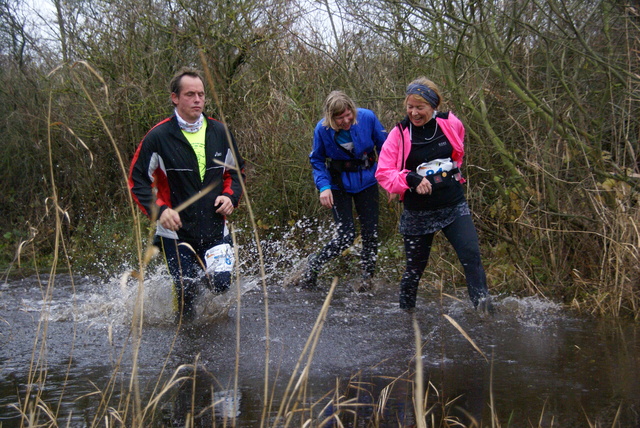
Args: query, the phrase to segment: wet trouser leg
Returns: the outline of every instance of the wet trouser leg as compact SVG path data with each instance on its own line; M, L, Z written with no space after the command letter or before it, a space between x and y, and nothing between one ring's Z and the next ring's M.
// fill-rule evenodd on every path
M465 275L469 296L474 306L477 306L480 299L488 294L486 277L481 258L478 235L470 215L457 218L454 222L443 229L445 235L454 248L463 267Z
M315 276L324 264L340 254L354 242L355 238L355 227L352 209L352 195L346 192L338 190L332 190L334 205L332 209L334 219L337 229L332 240L326 244L320 252L310 258L310 268Z
M231 283L231 271L227 272L215 272L213 276L213 282L212 286L213 291L217 293L221 293L228 290ZM224 236L220 242L222 244L227 244L231 245L231 249L233 252L233 240L230 234Z
M188 246L178 245L179 241L169 238L159 237L159 246L164 254L168 269L173 279L174 291L176 295L178 304L177 311L185 315L191 315L193 312L195 299L198 293L198 278L202 270L199 265L198 256Z
M374 185L358 193L353 195L356 210L359 220L362 239L362 243L361 264L364 278L370 278L374 275L376 266L378 245L379 196L378 185Z
M449 225L442 229L445 236L452 245L464 269L469 296L473 304L477 306L479 299L488 294L485 274L480 255L479 244L477 232L470 216L461 216ZM404 240L406 259L406 268L400 285L400 307L405 310L415 307L418 284L424 270L427 266L434 234L414 236L405 235Z
M411 309L415 307L416 303L417 291L420 279L427 265L431 249L434 233L424 235L404 235L404 243L406 259L406 267L400 285L400 290L399 303L401 309Z
M222 272L213 272L213 276L211 279L211 272L207 278L206 284L211 290L217 293L223 292L229 289L231 281L232 275L232 271L226 271ZM232 240L231 235L226 235L219 241L214 245L208 245L203 247L202 252L204 261L204 255L208 249L216 245L224 243L231 245L231 249L233 250L233 244Z

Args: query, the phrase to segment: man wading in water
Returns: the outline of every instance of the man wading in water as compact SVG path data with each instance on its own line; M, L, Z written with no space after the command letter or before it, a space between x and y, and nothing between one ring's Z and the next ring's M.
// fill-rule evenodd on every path
M142 140L132 160L129 177L129 186L135 200L147 216L157 218L156 233L154 242L162 251L174 283L177 305L177 320L194 318L195 313L194 304L201 282L217 292L225 291L230 286L231 268L225 265L225 254L229 254L230 248L225 235L225 219L236 209L242 194L242 186L244 161L239 154L234 137L222 123L203 114L205 100L204 83L199 71L189 68L182 68L170 82L171 101L175 109L174 114L155 125ZM174 209L201 191L205 195L179 212ZM206 276L199 261L206 261L210 267ZM222 265L214 263L220 254L222 254Z

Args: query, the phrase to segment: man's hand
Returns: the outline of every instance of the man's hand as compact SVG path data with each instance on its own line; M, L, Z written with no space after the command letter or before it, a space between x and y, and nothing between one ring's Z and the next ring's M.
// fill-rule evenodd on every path
M183 226L178 212L170 208L166 208L162 213L158 221L162 227L169 230L176 231Z
M215 206L218 207L216 213L226 216L230 215L234 211L234 207L232 202L229 196L221 195L216 198L215 202Z
M331 209L332 208L334 204L333 197L331 189L326 189L320 193L320 202L323 207Z

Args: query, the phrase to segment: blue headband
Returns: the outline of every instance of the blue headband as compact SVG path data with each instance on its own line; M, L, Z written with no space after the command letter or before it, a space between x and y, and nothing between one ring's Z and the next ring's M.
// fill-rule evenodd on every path
M436 92L432 89L425 85L419 84L410 84L407 88L406 92L406 96L411 95L417 95L425 99L434 109L438 106L440 99Z

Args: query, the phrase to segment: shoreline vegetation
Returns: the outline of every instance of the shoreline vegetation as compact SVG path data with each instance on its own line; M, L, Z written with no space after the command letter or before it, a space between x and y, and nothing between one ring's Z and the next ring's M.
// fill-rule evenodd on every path
M444 2L434 9L384 0L354 7L346 0L324 10L330 24L318 27L294 2L153 2L133 7L127 2L53 2L57 12L56 27L46 26L44 38L35 33L35 15L25 14L17 0L3 3L0 32L3 38L1 108L3 206L1 260L4 280L26 269L49 273L112 273L114 267L129 265L143 291L146 268L153 262L150 224L134 205L125 183L130 157L146 129L171 113L165 84L178 66L193 65L205 70L209 115L230 124L247 163L246 197L232 219L244 271L263 278L266 332L265 360L269 362L268 299L265 264L286 271L287 258L272 251L268 244L285 240L304 255L310 253L330 215L319 208L308 161L313 125L319 118L323 96L330 89L346 89L360 106L373 109L388 129L402 117L401 98L407 82L424 74L442 86L449 108L466 123L468 155L466 161L467 195L480 235L491 294L541 295L588 315L640 319L640 109L640 10L630 4L607 1L594 5L575 0ZM155 401L141 402L135 360L130 381L118 403L108 402L114 385L107 385L92 426L147 426ZM305 378L293 379L280 409L268 408L271 374L266 363L262 425L296 425L294 415L309 415L298 398L304 396ZM404 259L396 228L400 207L381 203L380 266L397 266L383 273L398 276ZM47 361L34 360L28 389L21 406L26 426L57 425L55 410L38 401ZM453 255L442 254L429 262L425 282L445 288L463 280ZM432 421L417 364L413 392L417 427ZM330 292L300 361L308 367L330 299ZM143 320L140 309L133 312L130 347L140 346ZM416 361L420 361L420 336L416 328ZM443 419L433 426L447 426L445 407ZM41 339L46 344L46 320Z
M388 130L403 116L401 102L406 82L425 74L441 86L447 106L467 124L466 191L480 236L492 294L542 295L594 316L640 318L640 55L639 8L607 0L594 8L579 1L544 0L540 5L516 2L442 3L438 10L382 1L345 16L349 0L341 0L346 8L325 9L322 16L343 22L333 34L286 2L209 5L210 20L200 16L200 3L181 3L178 11L159 3L131 10L124 2L53 2L58 9L57 26L36 31L38 15L27 13L18 1L7 1L0 31L5 40L2 57L2 184L0 264L6 275L32 265L51 266L57 246L62 244L72 270L80 272L102 264L122 264L135 251L137 234L147 235L148 224L132 205L125 179L132 153L147 129L172 112L165 83L179 65L194 65L207 72L208 114L232 127L247 162L247 198L231 221L248 233L239 236L240 241L293 239L301 252L314 250L308 231L291 227L318 218L317 228L331 220L318 203L308 159L314 125L320 114L323 95L330 89L343 89L353 94L358 105L374 110ZM397 221L401 206L381 203L381 247L400 264L404 253L397 248ZM449 284L457 282L433 260L428 269ZM228 6L244 17L221 26L231 14ZM249 233L253 219L257 231Z

